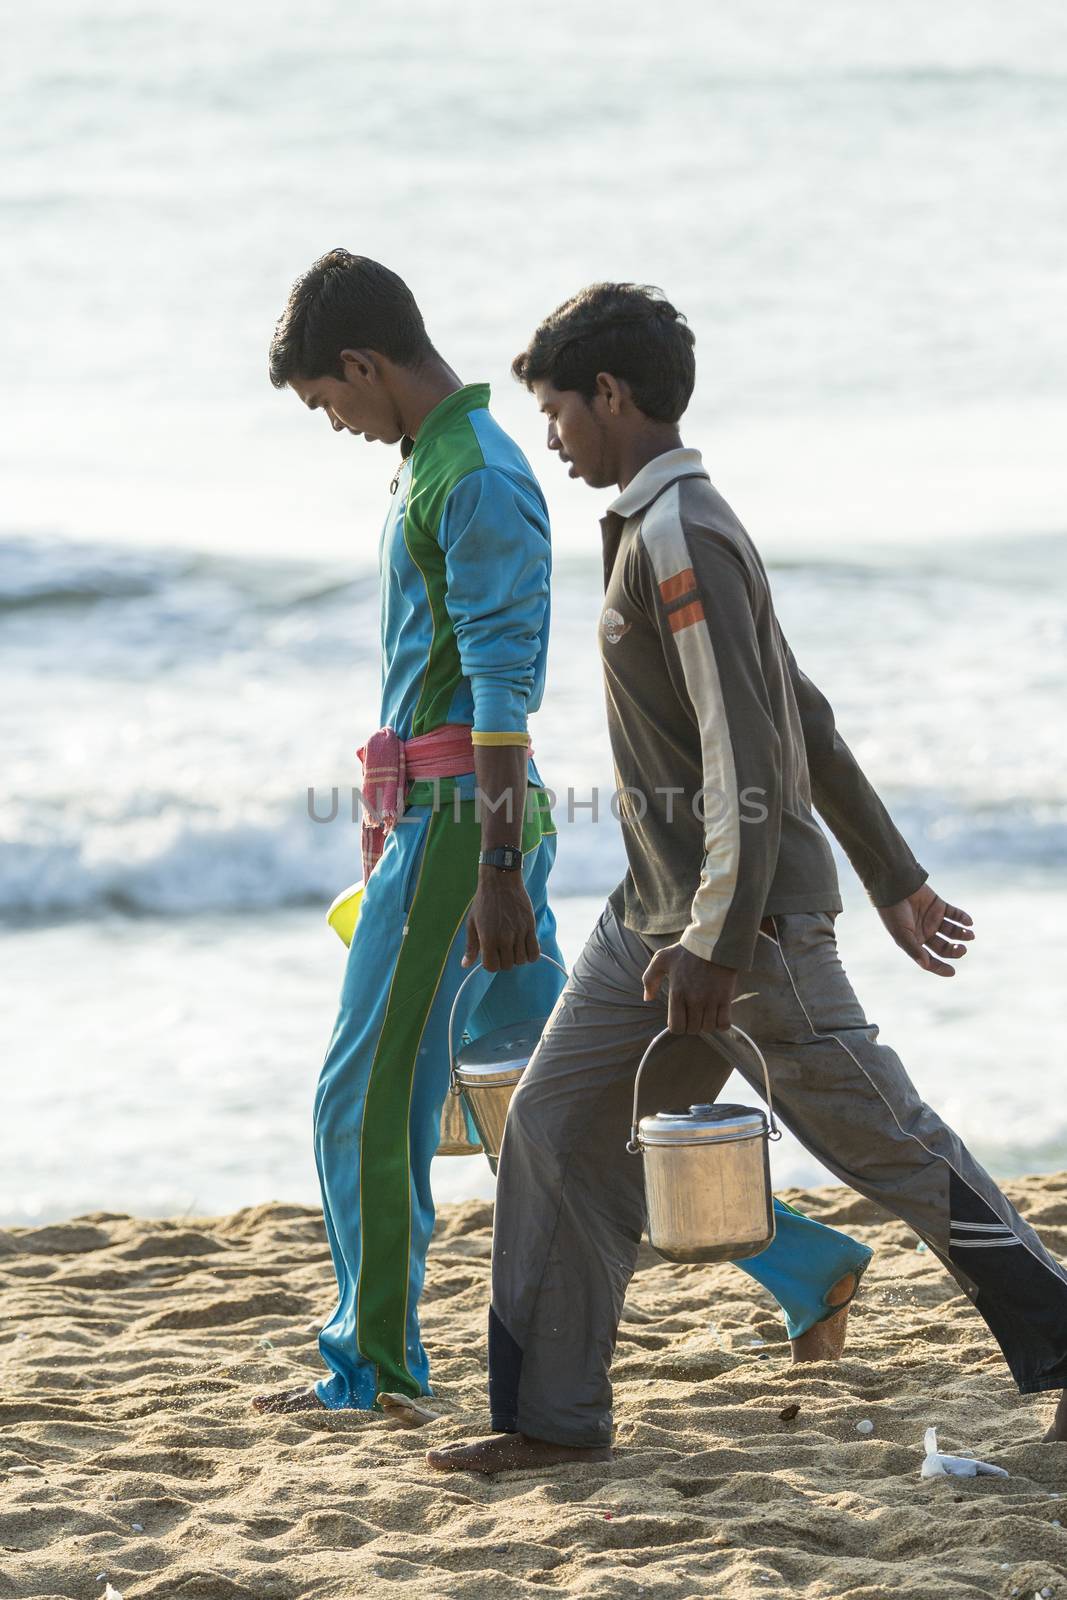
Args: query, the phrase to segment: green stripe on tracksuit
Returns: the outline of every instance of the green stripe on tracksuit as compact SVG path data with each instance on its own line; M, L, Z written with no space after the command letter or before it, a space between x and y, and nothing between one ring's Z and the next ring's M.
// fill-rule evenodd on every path
M481 828L472 799L453 804L452 780L439 780L440 802L435 810L430 782L412 785L403 820L392 833L365 890L345 972L339 1012L315 1098L315 1145L327 1231L338 1282L338 1304L320 1335L319 1348L332 1375L317 1384L318 1397L330 1408L370 1408L383 1390L415 1395L429 1393L429 1365L420 1337L417 1311L435 1214L429 1179L449 1073L447 1026L452 1003L466 972L460 965L466 942L466 918L477 884ZM473 1038L506 1024L549 1015L565 979L547 960L494 975L478 971L464 991L454 1030ZM531 790L523 836L524 872L543 953L561 961L546 886L557 843L543 790Z

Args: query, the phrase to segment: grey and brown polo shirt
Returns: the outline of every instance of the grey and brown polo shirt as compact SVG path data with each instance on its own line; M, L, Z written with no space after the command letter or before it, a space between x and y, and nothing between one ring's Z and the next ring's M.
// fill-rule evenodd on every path
M684 946L703 958L742 970L751 965L761 919L767 914L842 908L831 848L812 811L816 807L843 846L876 906L890 905L913 892L926 877L839 733L829 703L797 666L777 621L765 568L745 529L711 484L697 450L677 449L654 458L615 500L602 524L606 591L600 629L610 733L629 870L611 900L627 926L643 934L679 933Z

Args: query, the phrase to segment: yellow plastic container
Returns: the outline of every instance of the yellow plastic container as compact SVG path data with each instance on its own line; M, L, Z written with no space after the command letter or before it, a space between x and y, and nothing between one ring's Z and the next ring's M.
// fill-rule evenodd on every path
M334 900L327 913L326 920L338 935L346 946L350 946L359 917L365 881L361 880L342 891Z

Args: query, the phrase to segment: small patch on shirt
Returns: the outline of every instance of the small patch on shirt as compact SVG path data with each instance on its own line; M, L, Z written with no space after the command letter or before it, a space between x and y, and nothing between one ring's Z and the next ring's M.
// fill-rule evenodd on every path
M695 573L692 567L688 567L662 581L659 586L662 600L666 604L678 599L682 596L695 591L696 587Z
M601 628L607 642L611 644L617 644L630 629L632 625L616 609L608 607L603 611L601 619Z
M701 601L698 599L679 609L668 614L668 618L672 632L678 632L705 619L704 609Z

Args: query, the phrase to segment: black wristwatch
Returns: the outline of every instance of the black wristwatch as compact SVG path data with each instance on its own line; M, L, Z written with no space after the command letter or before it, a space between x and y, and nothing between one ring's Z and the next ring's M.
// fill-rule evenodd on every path
M487 851L481 851L479 857L479 865L488 865L507 872L512 872L521 870L523 863L523 854L521 850L509 845L503 845Z

